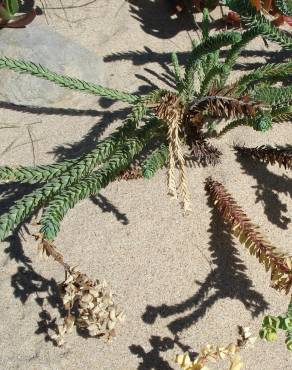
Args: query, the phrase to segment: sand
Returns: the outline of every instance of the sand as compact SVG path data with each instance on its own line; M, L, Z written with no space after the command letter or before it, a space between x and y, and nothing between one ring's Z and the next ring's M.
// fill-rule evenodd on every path
M56 295L56 285L63 280L63 272L59 265L51 261L40 261L37 256L36 243L25 229L1 244L0 263L1 314L0 329L0 369L52 370L73 369L125 370L178 369L173 360L176 354L188 350L197 351L206 343L225 345L237 339L237 325L249 326L256 335L262 319L267 313L280 315L286 308L290 298L270 288L269 277L253 256L248 255L237 240L230 237L210 206L204 187L205 178L210 175L222 182L248 214L274 244L291 252L291 229L292 191L291 172L264 164L237 160L232 148L234 142L252 146L264 144L291 144L292 127L289 123L276 125L271 131L264 134L245 128L238 128L216 141L216 145L224 153L222 163L214 168L193 168L187 170L193 205L193 214L184 218L178 205L167 196L165 170L160 171L152 180L123 181L111 184L97 196L79 203L66 217L55 242L71 264L76 265L92 277L109 281L127 315L126 323L117 328L117 337L110 345L101 339L85 338L75 332L67 336L65 346L59 349L46 340L47 322L59 316L61 307ZM99 0L77 8L69 7L82 5L82 1L62 3L67 10L55 10L62 2L50 0L38 4L47 7L46 14L34 21L44 23L103 57L105 62L105 85L131 91L148 91L150 85L165 87L171 52L177 51L182 62L196 32L187 33L179 22L164 16L158 1L136 1L140 9L122 0ZM44 164L73 156L92 147L99 136L110 131L124 116L124 105L96 99L96 105L82 111L70 110L42 110L42 115L29 108L17 111L2 104L0 110L1 137L0 146L0 164L21 165ZM292 368L292 358L284 344L284 335L272 344L259 340L253 348L245 348L242 353L246 370L288 370ZM270 44L268 51L260 38L249 46L240 63L262 63L273 60L277 46ZM0 186L2 197L0 204L1 213L27 187L17 187L4 184ZM29 232L38 230L34 225L28 225ZM79 93L81 101L86 101L86 96ZM221 364L216 368L225 369L228 365Z

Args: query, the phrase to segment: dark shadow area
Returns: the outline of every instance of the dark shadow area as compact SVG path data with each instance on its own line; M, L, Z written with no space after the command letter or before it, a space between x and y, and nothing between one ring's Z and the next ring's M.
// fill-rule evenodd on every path
M31 11L33 9L35 9L37 15L41 15L43 14L42 10L39 6L35 6L35 1L33 0L23 0L19 2L19 12L22 13L27 13Z
M282 49L276 52L274 51L269 50L269 48L265 48L264 50L243 50L240 55L243 57L251 58L254 57L263 57L265 58L267 63L282 63L289 60L291 57L291 51L286 50ZM269 41L267 41L269 45L273 44Z
M192 8L191 4L192 2L188 0L185 1L187 6L186 10L180 13L178 17L170 17L173 10L173 2L166 0L129 0L130 6L130 12L133 18L140 22L141 27L145 33L149 34L158 38L164 39L168 39L173 37L180 32L194 29L196 27L193 13L189 10Z
M62 161L68 159L72 159L89 152L95 148L100 138L108 127L116 120L124 120L129 112L129 108L125 108L120 110L110 111L105 111L99 112L101 119L95 124L92 127L86 134L86 135L76 142L72 144L70 143L64 145L60 145L54 148L51 153L55 155L58 161Z
M111 203L106 197L100 194L96 194L98 195L92 196L90 197L91 201L101 209L103 213L107 212L113 214L113 215L116 219L116 220L124 225L128 225L129 221L126 215L126 214L120 212L118 208Z
M24 196L30 193L35 189L38 187L35 185L28 184L14 183L0 183L0 216L4 214L11 207L14 202L20 199Z
M138 366L137 370L153 370L151 369L160 370L173 370L168 361L164 360L162 356L161 357L161 352L166 352L170 349L173 349L175 344L178 345L182 352L191 351L191 347L182 344L177 336L173 339L166 337L162 338L158 336L151 336L149 342L151 347L150 351L146 352L142 346L133 344L129 348L132 354L136 355L141 361ZM198 353L191 353L194 358Z
M133 18L139 22L141 27L144 32L158 38L165 39L169 39L181 32L201 29L202 22L198 21L198 14L203 12L196 6L192 0L182 0L178 1L174 0L127 0L130 4L129 10ZM235 23L227 16L230 11L228 7L223 6L220 11L219 5L216 5L219 12L219 18L215 20L212 16L212 12L216 7L215 5L209 7L211 21L210 24L210 30L218 30L222 31L225 29L238 29L240 25L236 21ZM175 11L176 5L180 5L182 11L178 12ZM282 32L291 35L286 30ZM202 18L202 14L200 14L200 19ZM209 2L205 1L205 5Z
M88 133L82 138L73 144L61 145L53 149L53 153L57 157L57 161L60 161L77 157L89 152L96 147L100 137L109 126L116 120L124 120L129 112L129 107L118 110L98 112L94 111L94 116L98 115L102 116L99 122L92 126ZM14 203L16 201L40 187L43 184L22 184L18 182L12 182L8 183L0 183L0 215L5 213ZM19 106L11 104L4 103L5 107L3 108L23 110L38 114L42 112L45 113L63 115L63 114L74 115L78 114L80 111L69 109L63 109L28 107ZM95 204L100 206L103 212L109 212L113 213L118 221L125 225L129 223L126 215L122 213L103 196L99 196L95 197L91 197L91 199ZM14 140L6 150L10 150L14 144Z
M101 115L99 111L91 109L84 110L80 109L64 108L44 107L32 106L28 106L15 104L3 101L0 101L0 109L4 109L11 110L19 112L35 114L40 115L40 114L53 115L77 116L84 116L97 117Z
M105 62L114 62L122 60L130 60L134 65L141 66L146 64L155 62L159 64L164 67L167 66L167 72L171 71L170 72L171 76L173 76L173 73L169 66L171 62L171 52L158 53L146 46L144 46L144 50L138 51L131 51L115 53L105 56L104 59ZM266 62L260 63L259 62L255 63L250 62L242 63L238 63L234 65L233 69L238 70L244 70L248 71L261 66L266 63L272 63L283 62L290 58L290 54L287 50L282 50L277 52L266 50L243 50L240 55L245 58L260 57L264 57L266 60ZM185 65L188 59L190 52L190 50L186 51L176 51L179 61L180 65ZM220 55L222 58L226 57L227 51L222 49Z
M136 355L141 361L137 369L138 370L149 370L153 369L158 370L173 370L173 369L166 360L163 359L160 354L161 352L165 352L170 349L172 349L174 345L172 340L168 337L162 338L158 336L152 336L149 341L152 348L149 352L145 351L142 346L138 345L131 345L129 348L132 354Z
M265 163L245 157L236 152L236 157L242 168L245 174L253 177L257 181L257 185L252 187L256 193L256 202L262 202L266 216L271 223L282 229L288 229L289 225L292 219L284 214L288 212L287 205L282 202L279 197L279 192L288 195L292 198L292 178L289 178L284 175L280 176L270 171Z
M135 74L136 77L145 82L154 89L158 87L152 83L151 78L153 77L158 80L163 84L165 89L166 88L175 89L176 87L174 75L173 73L167 64L166 64L162 66L166 72L167 73L160 73L156 72L149 68L145 67L143 70L151 76L148 78L145 76L139 74Z
M216 209L212 209L212 216L210 228L211 235L209 251L211 252L212 262L215 267L208 275L204 282L195 281L199 286L198 291L192 296L184 301L174 305L170 305L164 304L157 307L147 306L146 310L142 317L143 321L149 324L153 324L158 316L165 318L176 315L181 314L181 317L174 319L168 326L171 333L175 334L195 324L204 317L206 313L218 300L228 298L239 300L250 312L253 317L257 316L269 307L269 305L261 294L255 290L252 283L247 274L247 269L242 260L240 259L238 250L239 246L234 243L231 235L223 222ZM209 205L211 206L210 200Z
M106 62L115 62L123 60L131 60L132 64L137 66L141 66L147 63L156 63L161 64L170 64L171 60L171 52L164 52L158 53L147 46L142 47L145 50L130 51L113 53L106 56L102 59ZM189 51L184 52L180 51L177 51L177 56L178 54L180 64L185 64L187 60L188 54L189 56Z
M171 62L171 52L159 53L153 51L147 47L144 47L145 52L141 51L134 51L122 52L109 55L103 58L105 62L111 62L123 60L128 60L132 61L133 65L143 66L142 65L155 62L160 64L167 71L163 77L167 79L167 85L169 86L171 81L171 87L173 86L174 78L174 74L169 66ZM263 66L266 62L260 63L261 62L254 63L248 62L246 63L236 63L233 68L233 70L251 71L256 68ZM186 63L190 54L189 52L181 52L176 52L180 65L184 66ZM222 57L226 56L226 51L221 50L221 55ZM250 53L242 53L242 57L248 57L246 54ZM160 75L158 80L165 82ZM271 53L271 60L276 60L272 56L273 53ZM148 81L146 82L150 85L153 83ZM267 64L271 61L267 59ZM142 75L136 75L136 77L140 77ZM171 72L168 74L169 69ZM264 54L264 50L263 52L260 54ZM251 51L250 55L252 55Z
M32 265L32 261L25 255L22 245L20 234L21 226L19 226L12 235L5 240L10 244L5 250L9 259L14 260L19 264L17 271L11 278L11 285L14 289L14 295L24 305L30 296L33 296L36 303L40 308L38 326L35 333L44 335L46 341L51 341L49 334L49 330L56 330L56 318L52 318L46 307L57 308L61 317L65 315L62 302L59 295L58 283L53 279L46 279L35 271Z

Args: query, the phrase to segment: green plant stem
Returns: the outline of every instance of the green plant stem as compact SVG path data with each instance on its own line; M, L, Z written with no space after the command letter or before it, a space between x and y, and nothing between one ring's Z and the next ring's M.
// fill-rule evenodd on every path
M141 151L148 142L157 132L157 124L155 125L151 120L150 124L146 124L143 128L137 130L136 135L128 139L123 143L120 144L114 154L102 168L96 171L89 176L83 178L78 182L67 187L53 198L45 209L40 222L42 226L40 231L46 240L53 240L60 229L60 223L69 209L74 207L79 201L97 193L110 182L114 180L121 171L127 168L133 157Z
M257 28L261 30L261 34L271 41L276 42L285 48L292 49L292 38L289 34L284 32L273 26L271 22L262 15L261 12L257 12L255 7L252 6L249 0L226 0L226 5L232 10L236 12L240 15L242 21L248 26L250 30Z
M108 88L89 82L56 73L38 64L32 62L4 57L0 58L0 59L0 69L9 69L21 73L29 74L36 77L48 80L60 86L79 91L81 91L115 100L118 100L132 104L137 103L140 99L137 95L130 94L114 89Z
M194 76L196 71L197 65L201 58L205 55L216 51L222 47L239 42L241 39L241 34L234 32L226 32L221 34L209 37L201 43L193 48L188 62L186 66L184 83L185 87L185 91L187 102L191 100L194 94Z
M251 93L252 97L258 101L259 101L271 106L274 106L282 104L288 104L292 102L292 86L282 87L275 87L271 87L255 88Z
M143 161L141 166L142 168L143 177L148 178L148 179L153 177L157 171L163 167L167 161L168 159L169 153L169 149L167 143L163 143L156 149Z
M172 53L171 57L172 59L172 63L174 71L175 78L177 90L181 91L183 82L182 81L180 72L180 68L178 58L176 53Z
M146 113L147 109L143 104L138 104L133 107L124 124L117 129L117 131L112 134L107 138L99 143L92 151L75 159L63 161L64 162L41 166L12 168L7 166L0 167L0 180L17 181L23 183L28 183L32 184L40 182L45 182L70 170L74 165L84 166L84 172L88 173L97 165L108 158L111 154L116 146L133 132Z
M206 75L204 79L201 84L201 88L199 97L202 97L208 93L210 88L212 87L212 85L218 76L220 77L223 73L224 74L228 73L228 67L224 64L219 64L213 66Z
M228 77L235 63L244 47L256 37L260 35L261 31L260 27L258 27L245 31L242 35L242 39L238 42L234 44L233 44L226 57L225 62L226 69L222 75L220 84L223 87L226 82Z
M0 240L2 240L10 233L14 226L21 223L40 206L45 202L68 186L74 183L91 172L97 164L109 158L115 149L117 145L121 143L130 133L134 132L138 119L143 116L145 107L137 106L137 110L133 110L132 119L128 119L127 123L97 146L93 151L84 156L82 160L76 163L67 171L60 176L51 180L41 188L34 191L30 194L15 202L8 212L0 217Z
M288 61L290 62L274 64L274 63L267 64L245 75L238 80L234 85L237 86L237 90L236 90L238 94L242 94L246 90L249 83L255 83L261 80L267 79L270 81L275 82L283 78L291 76L292 72L292 61Z

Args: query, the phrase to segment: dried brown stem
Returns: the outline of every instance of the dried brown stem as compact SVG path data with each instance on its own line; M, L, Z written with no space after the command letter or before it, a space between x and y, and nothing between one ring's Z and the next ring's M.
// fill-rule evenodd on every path
M170 93L167 93L161 100L160 104L155 109L156 115L167 124L168 134L167 136L169 145L169 154L168 177L168 186L170 194L175 197L177 196L177 189L175 177L175 169L176 163L179 171L179 182L178 189L182 195L183 207L186 212L190 211L191 207L187 180L185 173L185 162L182 149L182 144L179 136L184 116L184 107L178 96Z
M292 284L292 258L284 252L275 247L267 240L261 234L258 226L254 225L232 197L226 190L222 184L208 177L206 184L207 189L210 194L214 204L225 221L225 222L231 226L231 231L248 250L251 255L256 255L260 263L264 264L266 271L271 270L271 279L273 283L273 287L278 290L283 290L288 293Z
M204 167L211 165L214 166L220 163L220 159L222 152L220 151L206 140L205 136L198 127L188 124L187 120L184 129L184 134L186 142L189 148L189 154L185 155L185 159L188 165L191 166L192 162L196 162L198 165L202 165Z
M197 137L192 140L188 140L190 149L190 155L186 156L186 160L188 163L192 162L196 162L204 167L211 165L214 166L221 162L220 158L223 153L211 144L202 136Z
M39 240L38 249L39 254L44 257L52 257L55 261L59 263L63 266L65 270L68 270L69 266L67 263L65 263L63 255L58 251L55 245L54 245L50 242L44 239L43 240L43 235L41 233L37 233L32 235L37 239L35 240Z
M210 116L220 118L218 117L233 118L239 118L249 116L254 116L256 112L255 108L259 105L250 101L239 100L235 98L224 96L219 96L216 95L212 96L207 96L194 101L189 108L189 114L193 117L205 113Z

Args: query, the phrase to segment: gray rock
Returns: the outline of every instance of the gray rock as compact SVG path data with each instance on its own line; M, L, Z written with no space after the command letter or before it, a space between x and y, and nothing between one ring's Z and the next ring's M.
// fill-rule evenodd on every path
M64 74L99 84L103 84L103 67L102 58L74 42L53 31L50 27L34 22L24 29L4 29L0 30L0 55L18 59L22 59L40 64L58 73ZM91 104L98 101L98 97L86 94L57 86L50 82L33 76L24 75L8 70L0 70L0 100L14 104L53 107L86 108Z

